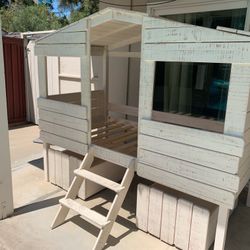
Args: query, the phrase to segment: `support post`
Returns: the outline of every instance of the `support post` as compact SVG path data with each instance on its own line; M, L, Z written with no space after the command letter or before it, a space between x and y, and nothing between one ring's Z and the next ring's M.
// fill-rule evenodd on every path
M91 76L91 51L90 30L90 20L87 20L87 28L89 30L85 33L87 33L86 46L87 47L85 55L80 58L81 76L81 105L86 107L87 109L88 130L88 145L92 144L91 143L91 126L92 128L91 119L92 115L91 114L91 80L90 82Z
M38 56L38 71L39 89L39 96L42 97L47 98L48 94L48 88L47 69L47 61L46 56ZM44 166L44 175L45 181L49 181L48 159L48 154L49 144L45 143L43 143L43 148Z
M227 232L230 209L226 208L227 207L220 206L219 209L218 219L217 223L215 239L214 248L214 250L224 250L225 246Z
M0 147L0 157L1 161L0 168L0 220L5 218L9 216L13 213L13 198L12 187L11 168L10 153L9 148L8 125L7 112L6 95L5 82L4 69L3 50L2 41L1 26L0 22L0 112L1 116L0 121L0 136L1 140Z

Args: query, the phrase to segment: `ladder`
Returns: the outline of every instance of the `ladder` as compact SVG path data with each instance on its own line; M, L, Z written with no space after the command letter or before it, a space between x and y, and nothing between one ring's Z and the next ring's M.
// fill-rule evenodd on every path
M91 145L89 152L85 156L79 168L73 172L76 175L65 197L59 201L60 203L60 208L52 224L52 229L56 228L64 222L69 211L71 209L81 215L83 219L100 229L99 235L93 248L93 250L101 250L105 245L119 211L122 205L134 176L136 159L134 157L108 149L95 145ZM80 188L85 178L103 186L115 192L116 194L110 209L106 217L82 205L75 201L77 197ZM126 169L124 176L120 184L103 177L92 172L91 171L91 166L95 157L125 167Z

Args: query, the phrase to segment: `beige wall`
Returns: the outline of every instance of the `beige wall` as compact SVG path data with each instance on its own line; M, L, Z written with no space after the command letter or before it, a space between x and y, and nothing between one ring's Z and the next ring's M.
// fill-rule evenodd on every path
M6 94L5 85L4 68L2 44L2 39L0 39L0 115L1 113L0 120L0 157L1 161L0 168L0 220L5 218L13 213L13 203L12 186L11 171L10 154L9 147L8 126L7 115ZM0 37L2 37L1 30L1 22L0 25Z

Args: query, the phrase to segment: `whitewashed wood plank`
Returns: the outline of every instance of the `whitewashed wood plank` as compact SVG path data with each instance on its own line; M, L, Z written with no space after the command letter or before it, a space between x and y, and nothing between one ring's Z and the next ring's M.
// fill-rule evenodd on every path
M241 42L245 41L250 42L250 37L233 34L226 32L219 31L214 29L209 29L204 27L200 27L196 26L187 25L184 27L179 27L171 28L173 27L165 28L161 28L145 29L145 36L144 43L174 43L172 42L181 43L191 43L220 42Z
M222 189L216 188L212 186L188 179L188 178L183 177L164 171L158 169L148 165L138 162L137 167L137 174L140 176L168 187L169 187L196 197L202 199L206 200L219 205L223 205L231 209L234 207L234 203L236 195L231 192Z
M149 136L139 134L138 142L139 148L141 148L175 158L205 166L211 168L225 171L231 173L237 173L239 166L240 157L238 157L220 153L213 151L208 150L195 147L180 143L177 143Z
M69 160L69 156L66 152L62 152L61 154L62 170L62 187L64 190L68 190L69 187L71 183L70 180L70 173Z
M85 144L77 142L61 137L55 135L42 131L40 133L40 139L45 142L50 144L59 146L79 154L86 154L86 153L88 150L88 146Z
M153 187L150 188L149 200L149 204L148 221L148 232L153 235L159 238L160 237L161 225L162 206L163 196L163 192Z
M250 44L246 43L240 43L234 42L236 43L184 43L162 44L144 44L144 59L146 60L180 62L192 62L215 63L250 63Z
M82 44L86 43L86 32L84 31L80 31L78 32L62 32L54 33L53 35L49 36L38 42L36 43L39 45L60 44Z
M47 80L48 82L47 75L47 60L45 56L39 56L37 57L38 67L38 72L39 90L39 96L42 97L47 97L48 93L48 85Z
M88 124L87 120L80 119L66 115L61 114L53 112L47 111L48 110L39 109L39 114L40 120L46 121L52 123L70 128L78 130L84 132L88 132Z
M187 27L187 24L182 23L169 20L161 18L145 17L144 16L143 23L145 29L160 28L180 27Z
M55 151L53 149L49 149L48 152L48 162L49 166L48 164L49 172L49 181L54 184L56 184L56 174L55 159Z
M184 250L188 250L189 244L190 233L193 208L193 203L187 200L180 198L182 199L178 199L177 210L176 221L175 240L174 239L175 246L179 248Z
M154 84L155 68L155 62L151 61L146 61L148 62L143 62L141 66L141 73L139 91L139 115L140 119L142 118L146 119L150 119L152 115L153 97Z
M35 55L40 56L49 56L68 57L74 57L85 56L86 54L86 45L84 44L45 44L41 45L36 45L35 48Z
M214 250L221 250L225 248L225 246L227 231L229 215L230 210L228 208L221 206L219 208L218 222L217 223L216 233L214 246Z
M53 112L75 117L81 119L86 119L87 115L86 107L69 103L66 103L62 101L57 101L43 98L39 98L38 101L38 107L41 109L47 110Z
M191 128L186 128L182 126L179 126L163 123L147 120L141 120L140 132L144 134L164 139L182 143L219 152L237 156L241 157L243 155L244 145L244 140L240 138L225 135L216 133L209 132Z
M145 232L148 232L148 221L149 205L149 201L150 187L143 184L138 184L137 189L137 200L136 211L137 227Z
M194 250L201 249L208 250L210 247L214 239L216 226L216 221L218 214L218 210L216 206L205 204L207 203L203 202L200 204L195 202L193 208L192 220L191 225L190 235L189 246L189 250Z
M62 160L62 155L61 151L55 150L55 165L56 181L56 185L60 186L58 187L63 187L63 177Z
M162 212L161 231L160 239L165 242L171 245L175 244L174 243L174 238L176 226L177 203L177 197L167 193L164 193L163 198Z
M130 165L128 164L135 158L128 155L111 150L106 148L95 145L91 145L91 149L93 150L95 157L99 158L106 161L113 163L126 168Z
M247 112L249 105L249 100L250 78L250 64L233 64L232 67L228 96L227 109L225 120L224 133L243 137L244 133L247 128L246 127Z
M143 17L147 15L148 14L146 14L139 12L125 10L119 9L113 9L113 19L124 22L131 23L135 24L142 25L143 21Z
M139 149L138 160L143 163L150 165L162 170L197 181L203 183L207 184L233 192L237 192L239 189L240 181L240 177L236 175L230 174L220 170L216 170L190 162L181 160L171 157L166 156L161 154L149 151L143 149Z
M64 137L68 139L82 143L87 144L87 134L81 131L74 129L73 129L59 125L41 120L39 120L39 125L40 129L46 132L57 135L58 136Z

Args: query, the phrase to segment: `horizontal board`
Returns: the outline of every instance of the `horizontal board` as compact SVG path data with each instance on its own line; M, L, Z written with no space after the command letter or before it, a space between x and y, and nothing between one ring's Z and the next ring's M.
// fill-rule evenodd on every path
M52 123L41 120L39 120L39 126L41 130L55 135L69 139L75 141L82 143L87 144L87 133L74 129L66 127Z
M238 157L220 153L183 144L161 139L150 136L143 135L139 134L139 138L138 143L140 149L144 149L150 151L157 152L168 156L187 161L211 168L216 169L230 173L237 174L239 165L240 158Z
M87 111L86 107L69 103L66 103L61 101L57 101L49 99L43 98L39 98L38 101L38 108L62 114L69 116L75 117L81 119L86 119L87 115ZM67 101L67 98L71 98L70 95L66 95L65 98ZM77 94L78 97L78 93L72 96L73 99Z
M211 150L241 157L243 155L244 147L244 140L240 138L236 137L229 136L217 133L214 133L190 128L186 128L182 126L179 126L163 123L147 120L141 120L140 133L160 138L193 146Z
M86 32L84 31L80 31L82 32L58 32L51 35L37 42L37 45L50 44L85 44L86 42Z
M123 167L128 168L132 160L136 159L135 158L125 154L121 153L105 148L96 145L92 145L91 147L94 153L95 157L102 159L102 160L110 162Z
M202 118L185 115L170 113L163 112L157 111L153 111L152 114L152 119L156 121L178 125L194 128L202 129L203 130L215 132L219 133L223 133L224 129L224 123L220 121L211 120Z
M210 29L202 27L188 25L184 27L176 27L174 28L170 27L166 28L162 28L146 29L144 32L144 43L171 43L175 42L180 43L195 43L200 42L198 43L209 42L240 42L245 41L250 42L250 37L246 36L238 35L220 31L214 29Z
M184 62L223 63L250 63L250 43L241 43L235 42L233 43L188 43L156 44L144 44L144 60L163 61L170 62Z
M79 130L87 133L88 131L88 121L86 120L80 119L73 117L57 113L41 109L39 109L39 119L42 120L59 125L70 128Z
M181 176L220 188L231 191L236 193L238 191L239 187L240 180L239 176L220 171L203 166L189 162L181 160L171 157L149 151L143 149L139 149L138 160L142 163L153 166L156 168Z
M73 152L84 155L88 152L88 145L70 140L59 136L48 133L44 131L41 131L40 134L40 139L45 143L51 144L52 145L56 145L66 149Z
M78 57L85 56L86 54L86 45L84 44L44 44L42 45L36 45L35 48L35 55L40 56L38 55L48 56L67 57Z
M137 174L142 177L147 179L177 190L188 194L196 197L202 199L209 201L213 203L227 207L230 209L234 208L235 194L231 193L231 192L208 185L179 176L153 167L142 163L138 162L137 167Z

